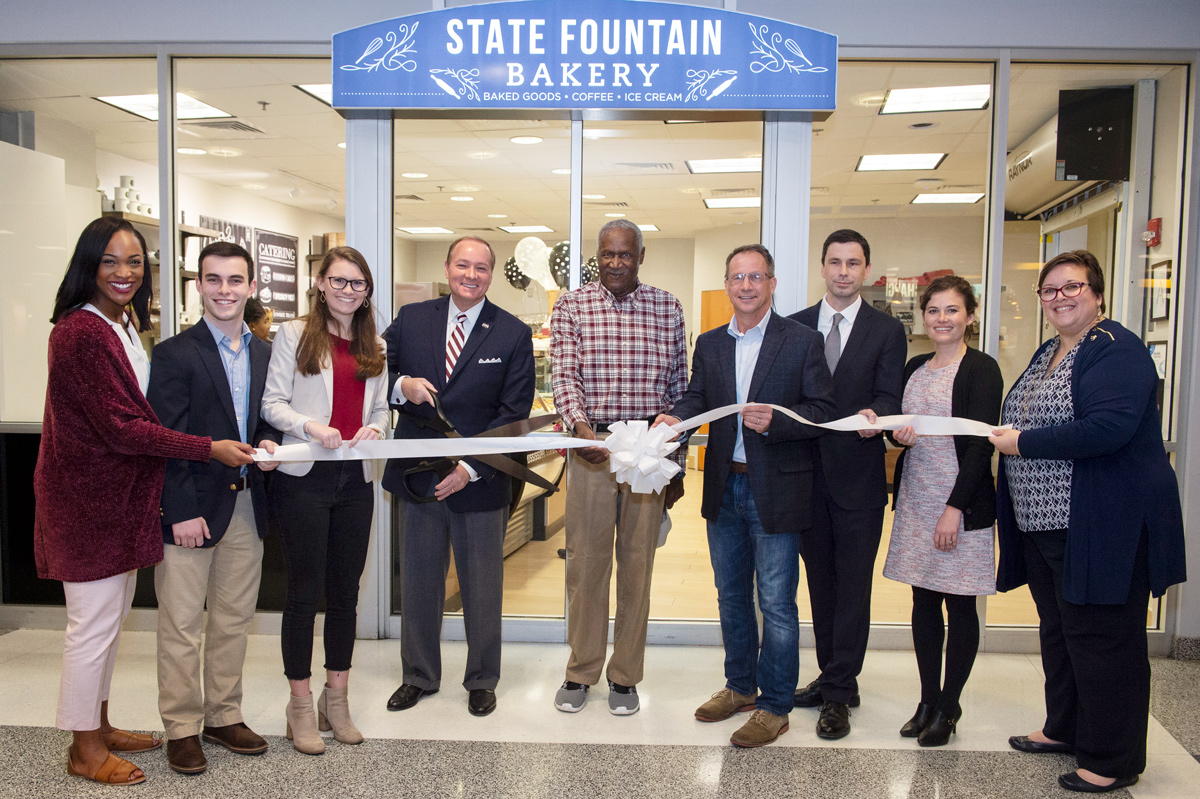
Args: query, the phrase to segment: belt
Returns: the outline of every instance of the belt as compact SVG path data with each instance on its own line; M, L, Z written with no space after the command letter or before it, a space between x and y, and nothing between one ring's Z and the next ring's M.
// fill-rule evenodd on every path
M747 474L749 470L747 464L742 462L731 462L730 467L730 473L735 474Z
M236 481L230 484L230 489L235 492L239 492L247 489L249 485L246 477L239 477Z
M595 433L609 432L610 425L616 422L589 422L590 426ZM652 416L646 417L645 420L649 425L652 425L659 414L656 414Z

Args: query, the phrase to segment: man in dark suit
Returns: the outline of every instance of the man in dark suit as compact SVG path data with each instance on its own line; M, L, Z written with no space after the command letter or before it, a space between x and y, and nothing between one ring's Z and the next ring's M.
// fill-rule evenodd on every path
M874 433L828 432L818 438L818 460L814 478L814 515L812 527L801 536L801 553L806 567L820 675L794 696L796 707L821 707L816 733L822 738L837 739L850 733L849 708L859 706L857 676L861 671L869 634L871 589L874 564L881 536L887 493L883 438ZM907 345L903 324L863 302L859 290L870 274L870 245L857 231L843 229L831 233L823 244L821 272L828 290L820 302L790 317L823 334L826 359L833 377L834 419L858 413L870 418L900 413Z
M720 621L725 650L725 687L697 709L695 718L708 722L722 721L743 710L755 709L750 718L730 739L735 746L754 747L770 743L788 729L788 717L798 677L799 622L796 598L799 576L799 539L811 516L813 444L820 430L774 412L769 404L750 404L737 416L728 416L710 423L701 513L708 522L708 541L718 595ZM768 403L786 407L812 422L824 422L833 409L831 380L822 352L822 338L811 329L775 314L770 305L776 283L773 258L765 247L755 244L736 248L726 260L725 288L735 312L729 325L706 332L696 341L689 387L669 415L660 415L656 421L670 423L733 403ZM760 650L753 597L756 583L763 617L763 638Z
M428 472L410 477L407 487L419 496L434 497L436 502L413 502L404 485L404 471L418 464L414 459L389 460L382 485L401 500L404 534L401 599L403 682L387 702L388 710L402 710L414 706L420 697L438 692L441 678L440 637L446 578L452 549L461 595L469 654L463 684L469 693L468 710L479 717L491 713L496 707L495 688L500 677L503 550L511 492L510 477L467 457L443 480ZM535 375L530 327L486 299L496 260L489 243L473 236L456 239L448 251L445 268L451 296L402 307L386 332L392 407L399 411L396 438L441 438L441 434L421 425L415 420L436 418L430 394L437 393L447 417L465 437L529 417L534 397Z
M173 459L168 463L161 501L165 559L154 569L158 604L158 674L160 711L166 732L169 766L179 773L196 774L208 765L198 736L241 754L261 754L268 743L244 724L241 710L243 666L249 626L256 610L268 517L263 472L275 467L264 462L255 467L226 467L214 459L206 463ZM244 305L255 289L253 259L244 248L229 242L215 242L202 249L199 260L198 290L205 310L201 322L155 346L147 398L163 425L181 432L218 439L236 439L273 450L281 435L260 418L259 412L272 347L251 334L243 319ZM209 621L204 629L203 683L201 673L201 635L206 602Z

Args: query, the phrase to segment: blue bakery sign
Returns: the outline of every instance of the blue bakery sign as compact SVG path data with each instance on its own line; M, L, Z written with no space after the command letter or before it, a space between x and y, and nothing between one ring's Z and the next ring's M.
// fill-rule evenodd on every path
M835 108L837 40L834 35L766 18L698 6L626 0L519 0L424 12L335 34L333 41L333 105L338 108L521 109L636 109L640 110L729 109L830 111Z

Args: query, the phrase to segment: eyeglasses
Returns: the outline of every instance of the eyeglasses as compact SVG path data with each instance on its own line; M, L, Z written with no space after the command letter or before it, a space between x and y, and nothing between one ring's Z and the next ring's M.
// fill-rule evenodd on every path
M328 282L335 290L344 290L349 285L354 292L362 292L366 290L368 286L367 280L359 279L349 280L342 277L334 276L326 278Z
M1059 287L1044 286L1039 288L1035 288L1035 292L1042 302L1053 302L1060 292L1064 298L1072 298L1078 296L1089 284L1085 282L1071 282Z
M749 279L752 284L757 285L761 284L765 281L773 278L773 275L760 272L755 272L751 273L738 273L730 275L726 278L726 282L735 285L742 283L745 279Z

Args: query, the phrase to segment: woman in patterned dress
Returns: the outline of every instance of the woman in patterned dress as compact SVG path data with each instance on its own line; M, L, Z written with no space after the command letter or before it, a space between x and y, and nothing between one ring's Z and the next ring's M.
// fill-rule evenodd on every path
M1158 373L1140 337L1104 316L1104 277L1094 254L1081 250L1059 254L1043 266L1036 287L1046 319L1058 333L1040 347L1004 402L1003 420L1015 429L996 431L991 440L1002 454L997 485L998 540L1001 548L996 587L1003 592L1027 583L1039 613L1047 717L1040 731L1008 739L1012 748L1031 753L1075 753L1079 769L1059 776L1061 787L1080 792L1104 792L1134 784L1145 767L1150 681L1146 634L1147 600L1186 578L1182 516L1177 482L1164 448L1156 396Z
M992 443L979 436L917 436L909 425L891 434L892 441L905 447L895 467L894 523L883 576L913 586L912 631L922 693L915 715L900 730L903 737L916 737L921 746L945 746L961 715L960 695L972 668L980 639L975 597L995 593L993 534L995 495L991 471ZM919 300L925 327L936 351L915 357L905 367L904 414L966 417L995 425L999 417L1003 384L997 361L966 344L968 329L974 323L977 302L971 285L961 277L949 275L932 280ZM942 642L946 642L945 682L942 678ZM943 603L948 615L948 629L942 613Z

